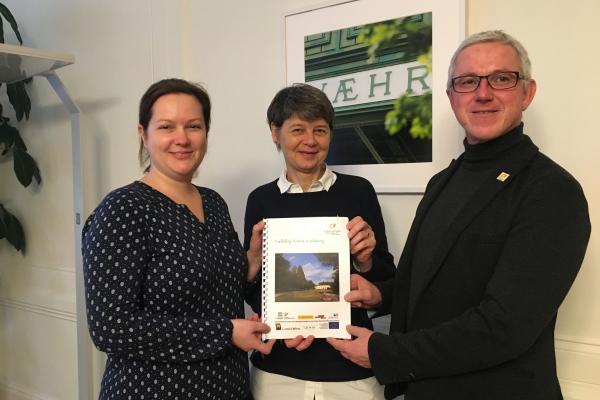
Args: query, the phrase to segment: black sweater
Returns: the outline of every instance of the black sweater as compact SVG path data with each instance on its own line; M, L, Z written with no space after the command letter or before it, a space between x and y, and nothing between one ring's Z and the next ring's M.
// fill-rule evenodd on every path
M425 215L419 230L412 261L414 270L423 270L428 268L436 256L436 252L432 250L432 244L437 245L442 242L457 216L473 197L480 188L490 178L495 179L497 169L502 165L503 155L509 153L513 147L518 146L524 139L522 124L502 136L489 142L471 145L464 139L465 152L454 172Z
M244 227L244 247L248 248L253 225L264 218L310 217L323 216L343 216L351 219L360 215L373 229L377 243L372 255L374 267L368 272L361 275L372 281L386 280L394 275L395 269L393 258L388 249L384 223L376 194L371 184L364 178L336 173L338 179L328 191L312 192L293 194L281 194L276 181L260 186L249 195L246 208ZM258 353L253 354L251 359L254 365L264 371L285 375L298 379L317 381L346 381L366 378L373 375L372 371L358 366L345 359L323 339L316 339L309 348L300 352L294 349L288 349L280 340L276 343L270 355L262 356ZM364 309L352 309L352 325L373 329L372 324ZM256 285L248 294L247 301L255 312L260 313L260 285Z

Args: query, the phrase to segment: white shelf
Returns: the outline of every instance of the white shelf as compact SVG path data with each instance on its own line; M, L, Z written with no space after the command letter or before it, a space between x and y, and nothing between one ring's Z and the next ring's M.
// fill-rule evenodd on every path
M57 69L74 63L74 57L69 54L49 51L40 49L4 44L0 43L0 83L13 83L37 75L44 75Z
M92 385L91 370L92 346L87 330L81 248L83 199L80 146L80 110L68 92L55 70L74 63L74 57L69 54L20 46L9 45L0 43L0 83L13 83L34 76L44 76L56 93L70 114L73 176L73 218L75 258L77 318L78 399L91 398Z

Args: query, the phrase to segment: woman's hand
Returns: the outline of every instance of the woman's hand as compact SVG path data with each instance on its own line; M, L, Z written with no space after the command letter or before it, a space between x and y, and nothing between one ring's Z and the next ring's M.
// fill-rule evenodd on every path
M231 320L233 325L232 341L234 345L244 351L256 350L263 354L269 354L275 342L274 338L264 343L261 338L262 333L266 333L270 331L269 326L259 321L257 316L253 315L247 319L235 319Z
M309 337L304 338L303 336L299 335L292 339L284 339L284 344L285 342L286 347L295 349L298 351L302 351L306 349L311 345L314 340L314 336L312 335L307 336Z
M355 262L362 273L367 272L372 268L372 258L371 256L376 244L376 240L375 235L369 224L359 216L357 216L348 222L347 226L350 243L350 252L353 257Z
M262 266L262 236L265 223L264 221L260 221L254 225L252 229L252 234L249 245L249 249L247 252L248 266L248 270L246 280L249 282L253 281L258 273Z

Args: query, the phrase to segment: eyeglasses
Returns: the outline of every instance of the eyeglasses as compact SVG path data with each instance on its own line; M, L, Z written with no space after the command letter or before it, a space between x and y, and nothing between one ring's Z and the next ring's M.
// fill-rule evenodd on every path
M495 72L485 76L471 75L467 75L456 77L451 79L453 90L458 93L466 93L473 92L478 89L482 79L485 78L492 89L499 90L506 90L514 88L517 84L519 80L529 80L522 76L520 72L510 71L502 71L500 72Z

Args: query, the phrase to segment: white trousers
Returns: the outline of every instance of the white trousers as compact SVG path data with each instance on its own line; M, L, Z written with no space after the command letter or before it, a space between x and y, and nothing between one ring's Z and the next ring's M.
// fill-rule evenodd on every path
M300 380L282 375L265 372L252 366L251 375L251 390L255 400L359 400L380 400L384 399L384 387L378 383L375 377L352 381L334 382L320 382Z

